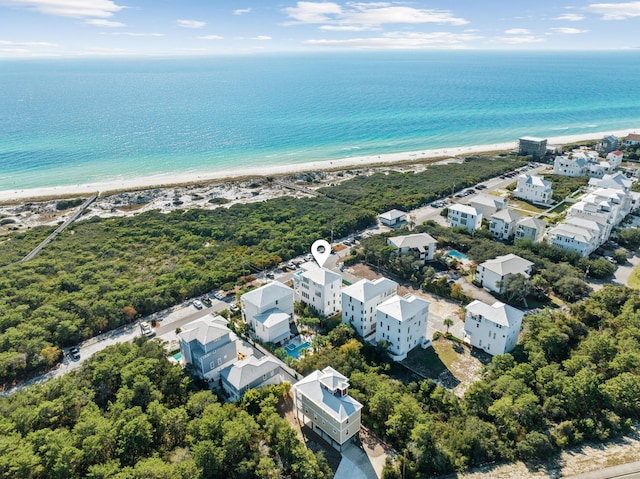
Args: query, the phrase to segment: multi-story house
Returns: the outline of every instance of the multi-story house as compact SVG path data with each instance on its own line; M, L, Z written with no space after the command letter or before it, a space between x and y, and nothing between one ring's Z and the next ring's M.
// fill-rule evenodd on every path
M304 272L294 275L294 286L297 300L312 307L320 314L326 317L332 316L341 310L341 293L342 279L341 275L324 268L314 268Z
M396 361L404 360L411 349L417 346L426 347L431 343L426 337L429 306L431 303L410 294L403 297L396 295L377 306L376 342L386 341L388 345L387 352Z
M423 265L428 261L433 260L435 253L437 244L437 240L428 234L426 233L418 233L420 234L415 234L391 237L387 239L387 244L395 248L401 254L407 254L414 251Z
M538 138L536 137L527 136L519 139L519 145L518 147L519 155L524 156L532 156L535 158L544 158L546 154L547 146L547 139Z
M290 323L293 319L294 307L294 290L276 281L267 284L241 296L242 315L243 319L249 326L254 335L262 342L281 343L291 337Z
M280 363L270 356L264 356L258 360L255 356L250 356L237 362L220 372L222 388L231 402L240 400L248 389L252 389L270 385L282 384L285 380L281 372Z
M476 280L480 286L497 293L503 293L506 282L510 275L521 274L527 278L531 275L533 264L532 262L511 253L506 255L501 256L488 260L476 267Z
M373 281L367 279L363 279L343 289L342 294L342 321L346 324L351 324L355 330L361 337L367 338L376 332L376 324L377 306L391 297L396 294L398 284L395 282L386 278L380 278Z
M542 240L546 231L546 223L542 220L532 217L524 217L517 222L516 227L515 240L522 239L529 239L534 242L538 242Z
M551 182L543 179L542 177L535 175L529 175L523 174L518 177L517 186L513 193L514 197L536 204L549 205L552 201L553 190L551 186Z
M572 177L586 176L588 172L588 160L583 155L573 154L558 156L555 158L554 163L553 174Z
M469 201L470 206L482 212L483 218L488 218L496 212L506 209L508 205L508 198L494 195L479 194Z
M491 305L475 300L466 307L464 329L465 339L473 346L493 355L506 354L516 346L522 323L523 313L515 308L497 301Z
M514 211L507 209L496 212L492 215L490 220L489 229L493 233L494 238L505 241L509 241L513 239L515 235L517 222L522 218L522 215Z
M345 376L328 366L321 371L316 370L292 386L296 416L303 423L310 423L312 429L335 447L341 450L343 445L350 439L357 435L360 429L362 404L348 395L349 382Z
M480 229L482 223L483 213L474 207L459 204L455 204L448 207L448 223L451 228L460 227L464 228L471 232L472 230Z
M560 223L549 230L547 240L549 243L566 250L575 251L583 256L587 256L597 249L600 244L599 234L585 228L564 223Z

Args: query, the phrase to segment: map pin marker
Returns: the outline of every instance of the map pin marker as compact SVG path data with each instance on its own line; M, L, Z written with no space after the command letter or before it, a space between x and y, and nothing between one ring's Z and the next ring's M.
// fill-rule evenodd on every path
M331 245L327 241L323 240L316 240L312 245L311 252L314 258L320 267L323 267L329 257L331 253Z

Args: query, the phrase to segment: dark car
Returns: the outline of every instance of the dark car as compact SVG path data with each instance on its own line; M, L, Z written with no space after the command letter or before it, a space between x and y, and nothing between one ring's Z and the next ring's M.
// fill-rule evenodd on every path
M69 355L73 360L77 360L80 359L80 351L79 347L75 346L69 349Z

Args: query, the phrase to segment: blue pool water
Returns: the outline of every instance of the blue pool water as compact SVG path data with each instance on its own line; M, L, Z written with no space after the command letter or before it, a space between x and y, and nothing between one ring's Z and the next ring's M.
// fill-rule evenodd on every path
M287 355L297 360L302 350L309 348L311 344L307 341L297 346L295 346L291 344L284 348L287 354Z
M452 257L460 261L466 261L469 259L468 256L456 250L450 250L447 254Z
M172 357L178 362L180 362L182 358L182 357L181 353L177 353Z

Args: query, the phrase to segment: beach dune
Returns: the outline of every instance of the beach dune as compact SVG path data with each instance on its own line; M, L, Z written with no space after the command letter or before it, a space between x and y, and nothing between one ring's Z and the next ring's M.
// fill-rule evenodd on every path
M28 189L15 189L0 191L0 201L6 201L20 199L84 194L98 192L133 190L155 187L167 187L172 185L227 180L242 177L270 176L320 170L353 168L414 161L431 158L465 156L487 152L512 150L517 147L517 141L500 143L466 146L462 146L379 155L365 156L272 166L240 170L223 170L208 172L194 172L182 174L169 173L142 177L76 185L65 185ZM563 144L598 139L608 135L622 137L640 129L551 137L548 137L548 144Z

